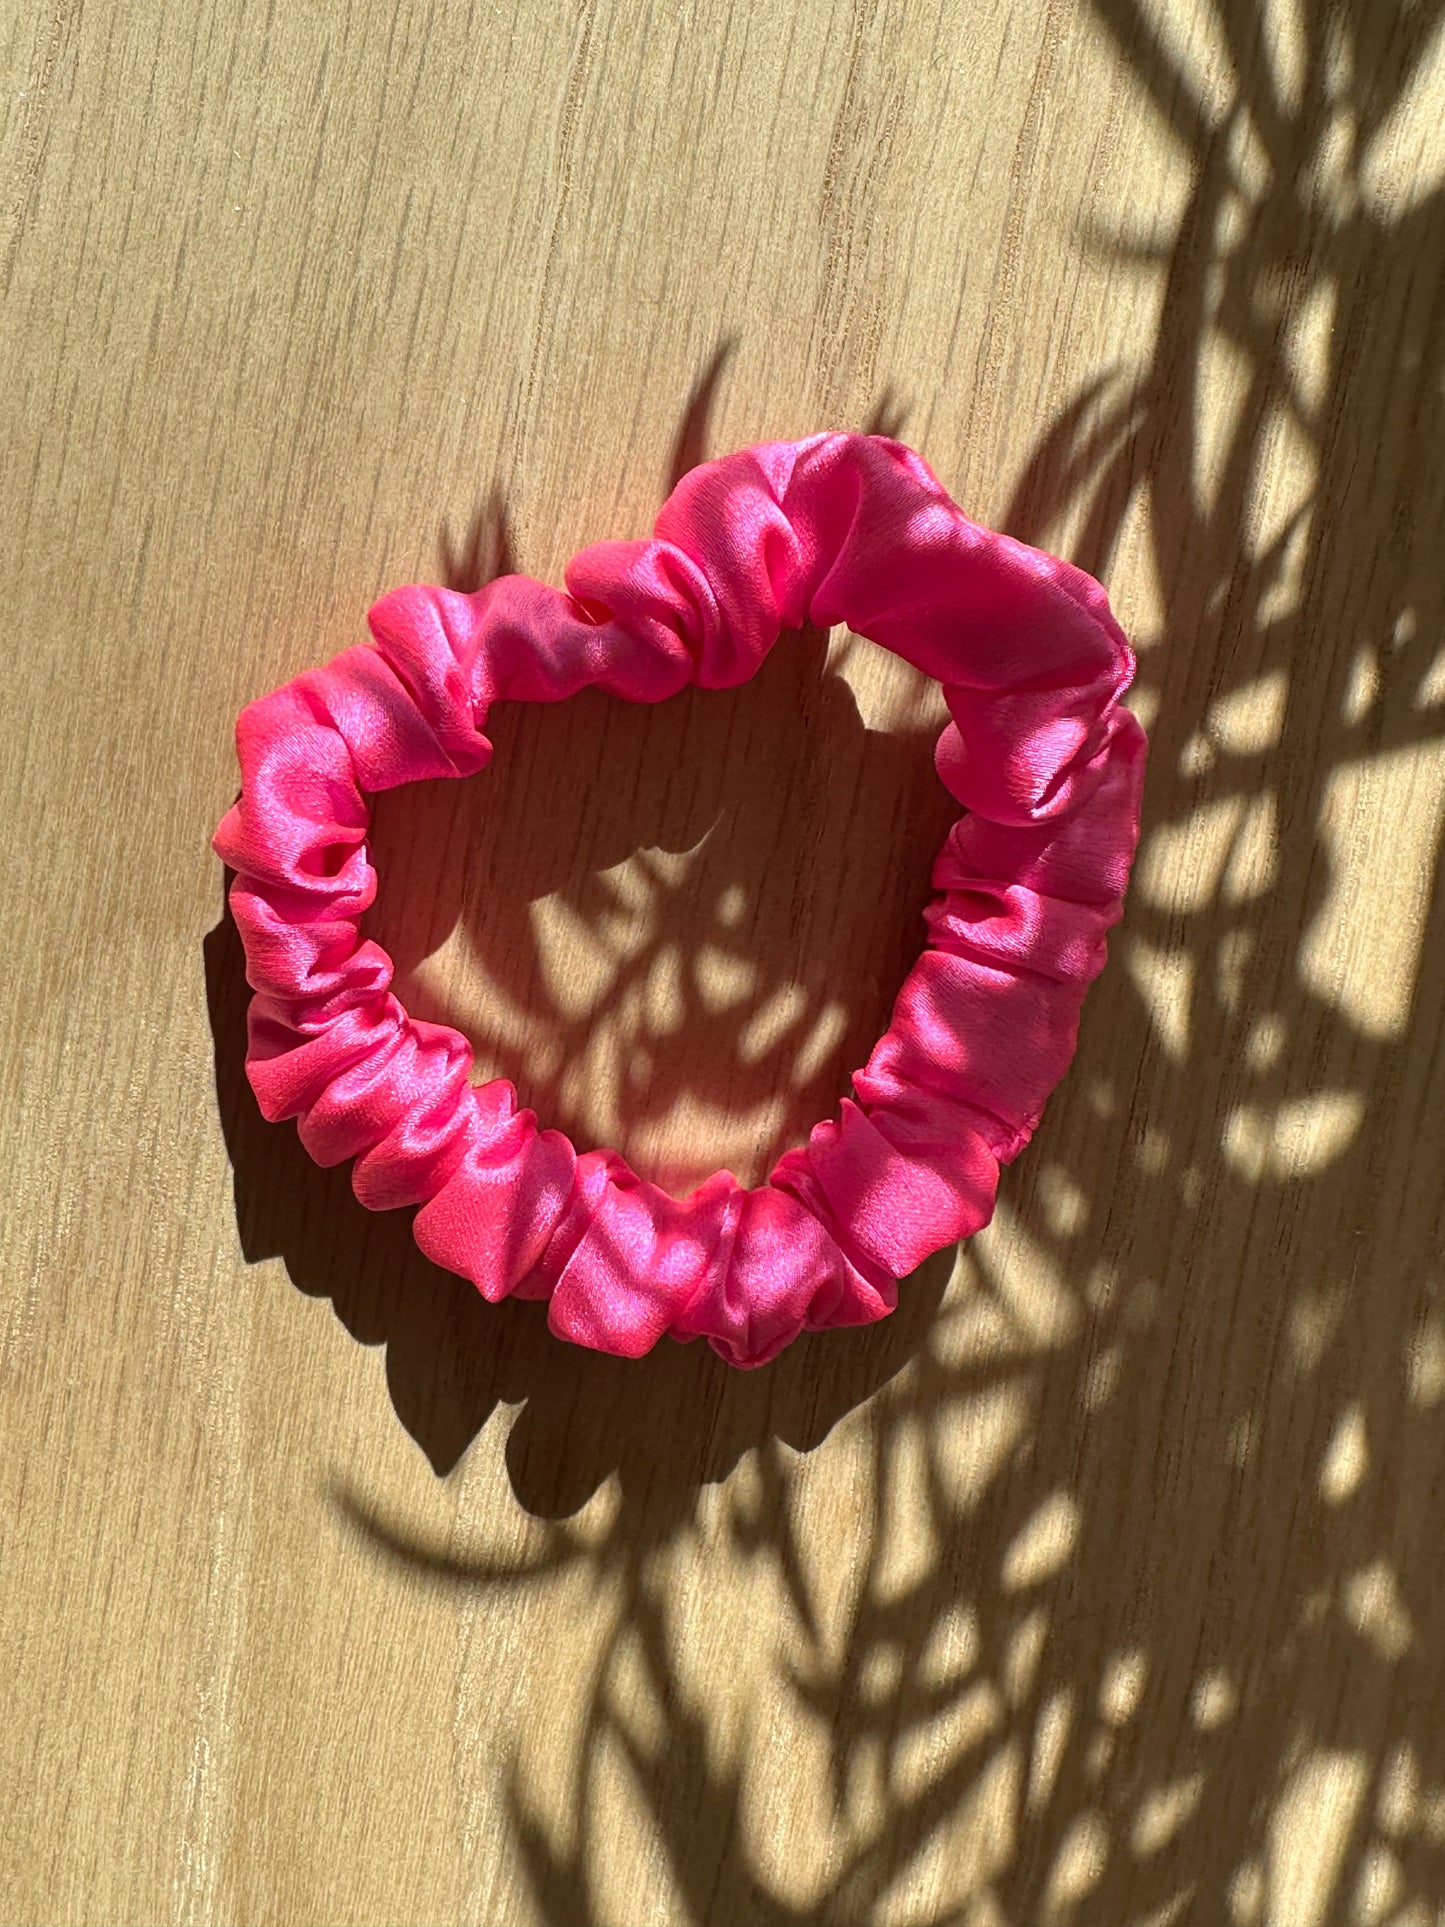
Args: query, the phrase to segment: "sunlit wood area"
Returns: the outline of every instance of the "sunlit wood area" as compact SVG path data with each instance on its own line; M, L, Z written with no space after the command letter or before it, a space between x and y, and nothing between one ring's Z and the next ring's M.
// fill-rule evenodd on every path
M7 708L0 776L4 1162L0 1314L0 1927L163 1922L185 1927L1439 1927L1445 1900L1445 0L739 0L694 4L8 0L0 24ZM234 794L240 705L354 642L386 587L560 571L584 542L645 534L674 479L707 456L832 426L896 434L919 449L967 512L1098 574L1140 655L1133 703L1152 739L1142 839L1126 913L1085 1009L1078 1055L982 1235L922 1268L878 1327L810 1337L753 1374L671 1341L632 1364L561 1345L537 1303L494 1306L419 1256L405 1211L373 1216L257 1109L244 1077L246 982L209 836ZM955 810L932 769L940 692L857 636L785 635L754 682L640 709L599 695L496 713L491 767L379 800L372 924L416 1013L453 1022L546 1119L681 1191L720 1164L754 1182L842 1098L922 941L931 856Z

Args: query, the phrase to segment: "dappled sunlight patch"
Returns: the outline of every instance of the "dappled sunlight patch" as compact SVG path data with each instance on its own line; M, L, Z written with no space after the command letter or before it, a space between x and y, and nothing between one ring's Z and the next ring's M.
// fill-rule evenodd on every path
M1079 1503L1070 1494L1060 1491L1050 1495L1042 1502L1005 1552L1001 1566L1001 1581L1006 1591L1016 1592L1029 1589L1056 1575L1067 1562L1077 1541L1081 1523Z
M1244 811L1243 799L1233 795L1204 803L1178 822L1157 824L1145 832L1135 870L1133 888L1151 907L1175 914L1198 913L1217 898Z
M981 1282L978 1263L967 1244L961 1250L955 1266L954 1281L928 1339L929 1356L945 1369L959 1371L969 1365L1020 1359L1030 1349L1020 1337L1013 1320Z
M1161 1178L1168 1172L1171 1161L1171 1143L1169 1135L1162 1125L1150 1122L1139 1132L1132 1147L1134 1162L1139 1171L1147 1176Z
M1273 78L1276 93L1285 112L1296 117L1302 107L1310 57L1310 49L1303 14L1304 0L1265 0L1261 13L1261 53Z
M600 933L595 923L585 919L561 897L547 897L533 903L530 911L537 949L539 971L554 1006L564 1021L585 1018L600 1004L614 984L618 975L617 955L627 953L621 945L606 947L598 940ZM614 919L614 935L630 936L631 932ZM634 948L646 938L633 936Z
M1340 711L1341 719L1350 729L1358 729L1375 705L1381 692L1381 663L1378 649L1367 640L1356 644L1344 689Z
M1004 1382L949 1401L932 1415L929 1430L934 1480L955 1518L975 1510L996 1481L1005 1471L1029 1428L1033 1404L1025 1384Z
M1223 1454L1225 1463L1238 1471L1246 1470L1254 1462L1259 1444L1260 1424L1257 1414L1252 1411L1246 1411L1238 1416L1231 1424L1225 1436Z
M877 1548L873 1590L878 1601L885 1605L924 1584L938 1562L939 1549L931 1501L932 1482L931 1443L924 1420L907 1415L899 1420L887 1443L882 1506L880 1513L881 1543Z
M1340 1159L1359 1133L1365 1110L1365 1097L1355 1090L1333 1090L1286 1101L1271 1111L1254 1104L1240 1105L1226 1118L1221 1144L1227 1162L1252 1183L1293 1179L1319 1172Z
M1090 1357L1081 1390L1081 1398L1085 1411L1096 1412L1105 1407L1118 1391L1123 1380L1126 1354L1123 1345L1113 1345Z
M983 1266L996 1298L1016 1327L1020 1340L1038 1347L1061 1347L1076 1334L1081 1316L1078 1301L1066 1282L1060 1264L1043 1243L1032 1236L1020 1216L1001 1200L991 1223L972 1242L974 1259Z
M647 971L642 988L642 1015L648 1035L654 1039L672 1036L684 1027L687 1016L687 1005L683 981L683 961L680 948L668 942L659 947Z
M1280 1013L1266 1012L1257 1018L1251 1028L1244 1047L1244 1060L1253 1071L1262 1072L1270 1070L1284 1058L1288 1037L1288 1030L1285 1018Z
M1362 1927L1382 1927L1390 1912L1404 1896L1406 1885L1403 1869L1396 1855L1385 1845L1378 1842L1367 1849L1362 1859L1353 1900L1354 1920Z
M1131 689L1126 705L1137 718L1146 732L1153 732L1159 715L1160 701L1158 693L1136 683Z
M918 676L903 659L878 644L840 626L830 632L827 659L828 672L837 674L852 692L862 722L867 729L884 733L907 729L926 730L936 734L950 719L940 685Z
M635 1630L622 1628L608 1654L605 1684L606 1698L616 1717L625 1724L630 1748L649 1758L657 1758L666 1744L668 1735L666 1711L658 1702L647 1657Z
M617 1527L623 1503L620 1480L614 1475L602 1481L590 1497L568 1517L562 1531L570 1548L580 1555L601 1550L610 1545ZM542 1522L533 1522L534 1526L540 1526Z
M1354 1402L1341 1413L1324 1454L1319 1476L1319 1490L1326 1503L1336 1507L1344 1504L1358 1492L1366 1477L1370 1462L1367 1427L1364 1411L1359 1402Z
M1246 805L1230 850L1222 882L1221 897L1226 904L1246 903L1267 896L1278 882L1279 831L1274 796L1266 793L1252 798Z
M1048 1697L1040 1709L1035 1725L1027 1782L1026 1803L1028 1810L1036 1813L1045 1807L1056 1786L1073 1715L1074 1694L1071 1688L1061 1687Z
M1195 501L1206 505L1218 497L1225 469L1235 448L1245 409L1251 403L1255 372L1253 358L1238 342L1217 329L1209 329L1200 346L1192 441Z
M1190 1711L1194 1724L1203 1732L1213 1731L1228 1723L1237 1710L1238 1696L1227 1672L1217 1667L1208 1670L1197 1680L1190 1694Z
M1273 389L1267 395L1257 427L1258 455L1250 481L1241 531L1241 553L1261 568L1263 576L1255 617L1262 623L1280 621L1297 606L1305 587L1306 539L1321 476L1316 441L1317 426L1301 406L1301 395ZM1267 304L1278 312L1281 329L1288 329L1295 294L1287 272L1281 273L1279 286L1262 291ZM1329 380L1327 368L1315 377L1321 385Z
M1130 1846L1136 1856L1143 1858L1160 1853L1173 1842L1198 1808L1204 1787L1204 1774L1195 1772L1148 1791L1141 1800L1130 1830Z
M1258 947L1255 932L1248 928L1236 927L1225 931L1214 947L1214 989L1223 1008L1232 1016L1241 1016L1248 1007L1250 978Z
M739 1035L738 1049L741 1060L749 1064L756 1063L776 1049L786 1035L802 1020L808 1009L808 997L800 984L781 985L767 997L750 1017Z
M1312 426L1325 427L1320 417L1329 391L1331 337L1339 305L1337 283L1326 273L1314 281L1297 305L1286 345L1294 399L1304 417Z
M1320 1749L1309 1755L1292 1773L1270 1815L1264 1894L1268 1922L1290 1927L1323 1927L1334 1899L1356 1815L1369 1782L1368 1764L1360 1753Z
M582 1860L593 1916L599 1919L640 1918L652 1920L687 1920L692 1914L667 1835L655 1829L648 1787L641 1769L649 1757L644 1749L639 1760L635 1740L628 1745L617 1730L605 1730L593 1740L589 1759L590 1797L598 1812L608 1815L607 1824L587 1827L582 1844Z
M1110 1726L1121 1727L1133 1719L1140 1706L1147 1681L1149 1668L1147 1655L1137 1648L1118 1652L1111 1656L1105 1668L1099 1691L1098 1708L1100 1717Z
M1421 680L1415 694L1413 706L1417 711L1426 711L1445 705L1445 647L1437 652Z
M1380 1778L1376 1817L1377 1825L1388 1838L1403 1838L1414 1832L1419 1825L1420 1811L1421 1779L1417 1751L1409 1741L1401 1741L1389 1751Z
M1085 1304L1095 1313L1101 1312L1118 1301L1121 1282L1120 1270L1117 1264L1099 1258L1090 1268L1082 1293Z
M1285 670L1277 668L1216 699L1210 709L1207 727L1209 736L1216 747L1232 756L1257 756L1276 745L1282 732L1289 684Z
M826 1725L792 1695L767 1694L772 1716L754 1731L740 1761L738 1821L740 1855L753 1870L758 1886L785 1904L804 1910L824 1900L841 1856L860 1834L857 1816L836 1812L826 1794L831 1780L832 1738ZM875 1792L868 1815L876 1826L878 1807Z
M921 1920L947 1918L1008 1870L1017 1851L1017 1819L1023 1773L1022 1748L1018 1739L1005 1739L983 1763L953 1815L945 1843L942 1835L933 1835L934 1849L909 1858L878 1901L878 1927L912 1927ZM920 1864L931 1864L934 1872L931 1895L919 1883ZM920 1911L928 1898L934 1903L931 1911ZM985 1911L975 1917L987 1922L989 1914Z
M1397 1574L1391 1564L1382 1558L1346 1579L1342 1594L1342 1605L1347 1621L1385 1662L1398 1663L1410 1649L1416 1637L1410 1614L1401 1596Z
M918 1684L926 1691L944 1691L956 1688L969 1678L980 1660L981 1644L978 1612L972 1604L955 1602L940 1614L919 1657L917 1669Z
M1004 1690L1011 1704L1016 1708L1024 1704L1031 1694L1043 1655L1050 1625L1050 1613L1046 1606L1038 1605L1015 1626L1008 1638L1001 1675Z
M1266 1878L1264 1868L1258 1859L1250 1858L1242 1863L1233 1874L1228 1886L1228 1900L1233 1927L1261 1927L1265 1920Z
M962 1691L939 1710L911 1726L898 1743L893 1756L892 1777L894 1795L905 1800L925 1799L931 1787L952 1773L1002 1727L1005 1717L1005 1704L996 1686L990 1681L980 1681Z
M1318 1369L1338 1331L1346 1308L1346 1292L1339 1283L1299 1287L1291 1303L1286 1328L1288 1347L1293 1361L1302 1372L1311 1373Z
M758 980L758 968L750 959L733 954L713 944L703 943L695 951L693 967L694 982L701 1007L708 1012L722 1012L746 1003L754 993Z
M807 1672L840 1665L870 1579L869 1553L877 1520L876 1452L872 1429L864 1415L854 1414L831 1434L826 1464L813 1459L802 1460L784 1486L786 1511L783 1524L807 1584L812 1626L803 1649ZM794 1650L794 1641L788 1640L784 1650Z
M1168 1059L1182 1064L1188 1056L1192 983L1195 972L1194 959L1187 953L1152 944L1133 936L1124 945L1124 960L1148 1011L1153 1031Z
M841 1042L847 1027L847 1010L842 1003L832 999L817 1012L807 1034L800 1045L793 1065L793 1082L800 1084L808 1083L820 1074L831 1054Z
M1445 1316L1433 1309L1426 1311L1410 1341L1406 1361L1408 1395L1413 1405L1430 1409L1445 1399Z
M1386 1039L1400 1034L1412 1009L1445 810L1445 743L1426 750L1419 746L1340 765L1329 776L1320 812L1319 833L1328 857L1329 892L1316 911L1299 948L1298 965L1302 980L1330 1005L1343 1011L1367 1037Z
M1084 1228L1089 1216L1089 1201L1086 1191L1073 1175L1061 1164L1049 1163L1039 1172L1034 1192L1047 1226L1055 1237L1062 1240L1072 1238Z
M896 1693L903 1678L904 1662L902 1650L896 1641L883 1640L866 1656L859 1671L857 1689L861 1701L877 1706L885 1705Z
M1403 89L1376 129L1361 161L1361 183L1367 203L1383 218L1399 219L1402 210L1415 208L1445 184L1445 120L1439 112L1439 102L1445 95L1445 27L1437 25L1407 88Z
M1205 730L1195 730L1187 737L1179 754L1178 769L1181 776L1193 780L1203 777L1216 767L1219 753Z
M782 1099L761 1099L750 1107L715 1101L697 1091L683 1089L644 1120L634 1123L628 1138L638 1163L653 1170L679 1195L700 1176L686 1157L685 1146L705 1143L709 1148L709 1162L725 1170L743 1165L776 1127L785 1109ZM594 1135L607 1139L621 1134L622 1120L620 1113L610 1120L598 1115Z
M1312 519L1307 505L1302 504L1292 519L1285 520L1277 535L1273 552L1268 559L1268 573L1262 585L1256 610L1256 620L1263 627L1289 624L1295 617L1308 585L1308 569L1313 558ZM1278 720L1282 738L1285 716L1282 710ZM1321 370L1319 380L1327 379L1327 370ZM1256 754L1265 754L1263 746Z
M1109 1833L1104 1817L1095 1811L1077 1815L1066 1830L1050 1872L1045 1892L1043 1919L1046 1924L1068 1914L1096 1888L1103 1877L1109 1850Z

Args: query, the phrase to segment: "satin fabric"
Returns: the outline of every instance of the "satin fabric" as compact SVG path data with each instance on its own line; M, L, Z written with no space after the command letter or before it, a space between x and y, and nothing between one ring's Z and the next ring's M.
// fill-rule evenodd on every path
M419 585L391 591L369 612L373 638L246 707L237 724L242 793L215 835L249 965L248 1077L268 1119L295 1118L308 1153L324 1167L354 1159L353 1189L369 1209L413 1206L420 1249L495 1300L515 1295L550 1299L549 1323L563 1339L631 1357L662 1337L704 1338L734 1366L762 1365L804 1329L869 1323L894 1308L898 1281L930 1254L979 1229L992 1213L1000 1165L1023 1148L1074 1051L1081 998L1103 963L1137 841L1145 735L1121 701L1134 661L1100 586L1076 567L969 522L916 452L886 438L833 434L756 447L697 468L676 487L647 541L601 541L572 558L564 591L508 575L469 595ZM472 1050L456 1030L410 1018L392 991L392 960L358 928L378 884L367 850L368 795L415 780L478 772L492 753L483 727L494 701L559 701L590 684L640 703L663 700L689 684L722 689L749 679L783 628L847 624L941 682L952 720L937 745L938 774L965 810L936 860L925 947L851 1096L753 1190L722 1170L679 1202L607 1150L578 1155L562 1132L540 1128L507 1081L471 1084Z

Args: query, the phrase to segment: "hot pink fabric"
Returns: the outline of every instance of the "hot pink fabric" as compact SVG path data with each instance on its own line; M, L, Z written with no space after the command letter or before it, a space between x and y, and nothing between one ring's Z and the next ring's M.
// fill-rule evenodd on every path
M1079 1009L1118 915L1138 832L1145 735L1121 702L1134 658L1097 582L1073 566L969 522L916 452L884 438L833 434L748 449L690 472L662 508L652 540L597 543L572 558L563 593L523 576L504 576L471 595L416 585L388 593L369 613L373 638L246 707L237 724L243 791L213 841L235 875L230 899L249 962L249 1079L268 1119L296 1118L305 1148L324 1167L353 1158L355 1195L373 1210L419 1204L414 1235L428 1257L472 1280L487 1298L547 1297L552 1330L579 1344L638 1357L664 1335L703 1337L733 1365L762 1365L804 1329L869 1323L894 1308L898 1279L991 1217L1000 1167L1025 1145L1074 1050ZM392 960L358 929L378 883L367 853L368 794L413 781L480 771L492 752L482 728L494 701L558 701L591 684L631 701L658 702L690 684L722 689L749 679L783 628L847 624L941 682L952 720L937 744L941 780L965 808L935 863L927 943L850 1098L750 1191L724 1170L679 1202L606 1150L578 1155L562 1132L541 1129L506 1080L471 1085L472 1050L456 1030L410 1018L392 991Z

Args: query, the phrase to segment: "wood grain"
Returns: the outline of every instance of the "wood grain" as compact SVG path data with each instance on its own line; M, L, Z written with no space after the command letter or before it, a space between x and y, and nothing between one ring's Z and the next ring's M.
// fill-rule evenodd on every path
M4 1117L0 1921L468 1924L526 1927L1427 1923L1445 1920L1445 888L1445 61L1440 0L837 0L692 6L53 3L0 17L8 752L1 760ZM1137 883L1069 1074L984 1235L918 1274L894 1319L739 1376L686 1347L629 1366L556 1346L534 1306L487 1308L258 1118L241 1070L245 986L208 839L235 786L230 730L240 703L351 642L382 587L518 567L553 578L584 540L643 532L672 477L709 452L828 425L884 427L916 443L970 511L1095 569L1138 644L1152 759ZM601 700L499 718L497 763L475 782L385 800L383 929L419 1006L455 1017L552 1117L680 1183L723 1157L752 1172L837 1099L907 964L940 820L930 691L841 633L787 643L754 688L633 712Z

